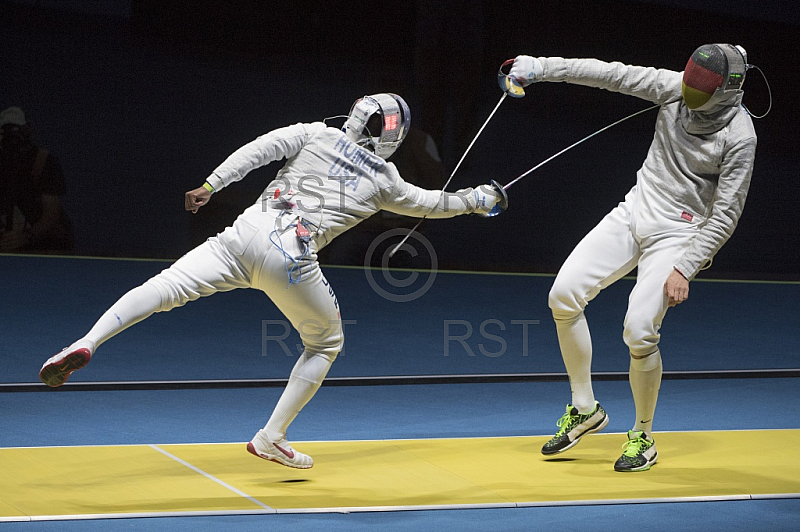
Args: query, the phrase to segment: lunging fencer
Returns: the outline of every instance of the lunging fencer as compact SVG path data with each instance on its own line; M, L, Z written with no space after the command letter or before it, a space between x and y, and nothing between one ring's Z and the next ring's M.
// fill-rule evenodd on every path
M647 471L659 458L651 429L662 375L659 330L668 309L688 299L690 281L704 268L733 233L743 209L750 182L756 150L756 136L750 114L742 104L742 87L748 67L746 51L739 45L711 44L697 48L682 72L587 59L517 56L509 74L523 86L543 81L577 84L632 95L660 105L653 140L633 187L618 206L611 211L576 246L558 272L549 296L562 356L570 381L572 400L557 423L559 430L541 449L545 456L564 452L579 442L583 436L603 429L609 418L594 396L591 377L592 341L583 309L602 290L638 267L636 283L630 294L623 335L630 352L629 378L637 416L614 469L618 471Z
M312 458L293 449L285 437L290 424L317 391L344 342L342 323L337 301L317 262L317 252L340 234L380 210L416 217L447 218L469 213L488 214L503 196L495 184L451 193L425 190L403 180L394 164L386 161L407 135L412 117L404 100L395 94L382 93L363 97L354 103L342 130L319 122L293 125L271 131L236 150L207 178L203 186L185 193L185 209L194 212L208 203L214 193L246 176L252 170L284 157L288 160L254 205L246 209L229 228L187 253L167 269L126 294L108 309L85 336L45 362L40 372L40 379L49 386L61 386L72 372L85 366L103 342L156 312L164 312L204 296L237 288L254 288L264 292L298 331L305 349L293 368L287 385L264 428L258 431L246 447L255 456L295 468L311 468Z

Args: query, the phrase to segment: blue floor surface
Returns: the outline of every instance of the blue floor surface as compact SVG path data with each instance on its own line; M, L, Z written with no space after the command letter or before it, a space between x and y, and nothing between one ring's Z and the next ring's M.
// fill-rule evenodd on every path
M373 290L362 269L328 268L326 272L341 305L345 328L345 348L331 369L330 376L352 377L381 375L547 373L564 371L546 298L553 278L545 276L439 273L426 295L407 303L390 302ZM297 358L298 337L293 333L281 341L285 329L280 314L264 294L254 290L238 290L211 296L166 313L156 314L106 342L88 367L72 376L72 381L165 380L286 378ZM87 332L97 318L124 293L168 266L169 262L0 256L0 271L7 281L0 310L0 336L4 341L3 359L8 361L1 382L37 382L37 374L45 359ZM692 283L690 301L669 311L663 327L661 347L666 371L781 368L800 368L800 308L782 302L800 300L800 283L697 282ZM624 279L602 292L586 309L594 344L594 371L627 371L629 359L622 337L622 324L632 280ZM393 272L402 278L410 272Z
M218 442L247 441L264 425L282 390L278 388L252 389L60 392L29 392L0 394L4 407L4 429L0 434L0 447L22 446ZM289 438L296 441L544 435L556 432L555 424L570 399L568 383L499 383L495 384L467 384L322 387L292 425ZM780 406L797 400L800 379L792 378L761 379L680 380L663 382L653 430L670 431L800 428L800 418L794 411ZM611 417L606 432L624 432L631 428L635 414L627 382L595 382L595 395Z

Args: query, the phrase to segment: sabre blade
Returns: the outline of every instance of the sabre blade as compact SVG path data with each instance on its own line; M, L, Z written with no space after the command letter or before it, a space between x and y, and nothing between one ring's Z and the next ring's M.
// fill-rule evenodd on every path
M439 201L437 201L437 206L443 196L446 189L453 178L456 172L474 144L488 123L494 115L508 94L504 91L498 102L479 130L474 137L461 157L453 171L443 187L440 194ZM395 247L389 252L389 258L393 257L394 255L407 240L410 236L427 217L426 213L415 225Z
M657 104L655 105L638 111L600 129L556 153L514 179L503 187L504 190L508 190L511 186L523 178L536 170L548 162L569 150L586 141L604 131L618 124L643 113L659 107L662 104Z

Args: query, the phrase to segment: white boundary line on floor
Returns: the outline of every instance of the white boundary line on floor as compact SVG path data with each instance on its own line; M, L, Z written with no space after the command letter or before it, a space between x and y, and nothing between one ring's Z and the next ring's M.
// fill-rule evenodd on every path
M535 502L435 505L377 506L353 507L299 508L252 510L164 512L58 515L0 517L0 522L47 521L114 519L165 517L226 516L247 515L304 514L319 514L324 513L337 514L382 512L488 509L603 505L710 502L757 500L800 499L800 493L788 493L784 494L763 494L715 496L653 498L562 501L539 501Z
M245 498L264 509L274 512L273 508L230 485L172 454L154 444L150 444L149 447L159 452L198 473L231 491Z

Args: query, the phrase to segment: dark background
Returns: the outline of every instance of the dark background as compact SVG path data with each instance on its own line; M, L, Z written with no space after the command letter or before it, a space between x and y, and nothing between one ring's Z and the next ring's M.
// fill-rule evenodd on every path
M710 42L741 43L770 80L774 101L771 114L755 123L759 143L751 189L738 230L703 277L800 280L800 232L796 218L798 192L798 33L800 10L794 2L705 2L702 10L691 2L630 1L492 2L260 2L121 0L98 2L0 1L1 60L0 107L20 105L35 129L35 137L61 160L67 180L66 208L76 227L76 254L125 257L176 258L223 227L256 198L280 165L275 163L216 195L208 208L194 217L183 210L183 192L195 187L237 147L276 127L347 113L354 99L375 92L400 92L411 105L414 127L433 130L433 110L444 111L447 124L439 143L448 176L463 151L456 124L473 136L500 98L495 72L502 61L520 54L590 57L681 70L695 47ZM655 110L617 126L552 161L510 189L511 207L505 215L489 220L472 217L425 223L425 235L434 243L440 268L554 273L580 238L620 201L631 186L652 139ZM609 123L650 104L641 100L594 89L560 84L538 84L521 100L506 99L456 174L450 190L495 179L504 184L556 152ZM767 88L758 73L749 71L744 102L757 115L768 106ZM356 229L329 245L332 250L364 237ZM336 262L363 264L363 254L340 255ZM430 91L440 98L432 105Z

